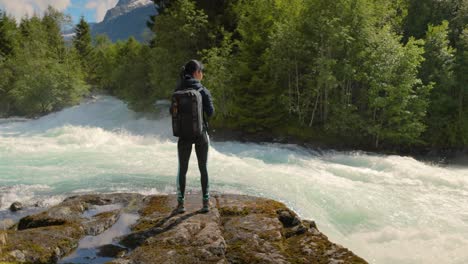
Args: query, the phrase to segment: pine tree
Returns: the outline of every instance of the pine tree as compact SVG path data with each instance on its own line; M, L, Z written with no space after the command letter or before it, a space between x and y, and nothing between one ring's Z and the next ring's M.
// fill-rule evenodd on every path
M266 62L267 52L270 46L269 40L273 33L275 23L281 21L285 18L281 4L284 2L280 0L266 1L241 1L238 1L234 8L239 18L237 32L241 41L237 41L237 52L234 67L237 82L233 84L234 94L233 123L240 128L249 132L262 132L270 130L278 126L284 116L285 111L278 102L278 93L269 73L269 66Z
M457 111L455 119L456 121L456 132L458 136L458 140L456 141L457 147L468 146L468 77L468 27L467 25L458 37L459 40L457 49L456 58L455 73L456 77L455 92L455 96L457 99Z
M10 113L17 115L36 116L59 110L64 107L78 103L88 88L84 82L82 72L78 58L68 51L61 36L60 28L64 15L50 8L42 18L35 16L28 18L23 18L19 27L21 41L15 56L6 61L4 69L0 75L6 75L10 81L9 86L8 96L10 105Z
M45 31L49 53L49 56L52 56L58 59L63 61L66 55L65 45L63 37L62 38L61 28L64 23L66 23L67 17L62 13L55 9L50 5L44 14L42 19L42 23Z
M19 36L15 20L11 18L4 13L2 13L0 9L0 116L8 115L10 112L12 102L8 92L12 89L12 84L13 74L12 70L8 62L11 58L15 56L18 50Z
M218 121L227 126L228 122L223 122L232 118L232 107L233 101L232 99L234 95L232 85L235 81L233 71L233 54L232 56L233 43L231 39L231 33L225 32L225 38L219 47L215 47L203 51L203 59L206 63L206 69L205 67L206 76L203 81L210 90L213 97L216 111L216 114L211 122L215 122Z
M18 46L18 42L19 38L15 20L4 13L2 14L0 11L0 58L5 57L13 56Z
M75 35L73 38L73 45L78 54L79 58L81 62L81 65L87 77L88 82L96 83L96 67L97 67L95 62L92 58L93 56L93 52L92 39L89 24L85 20L82 15L79 22L76 26L74 32L75 30Z
M113 44L107 35L99 35L95 37L94 52L94 56L91 57L90 63L93 67L95 75L93 79L93 83L102 89L106 90L112 94L114 94L113 77L113 73L118 66L117 55L117 44Z
M88 57L92 50L92 41L90 29L89 25L85 20L83 16L82 15L79 22L76 26L74 32L75 30L75 35L73 38L73 44L78 53L83 61L86 61Z
M149 81L153 88L153 99L160 98L168 98L175 87L177 82L180 77L180 69L186 62L197 57L199 52L208 47L207 17L203 11L196 8L194 1L190 0L176 0L167 8L163 14L158 15L154 29L156 35L153 48L150 55L152 63L150 65Z

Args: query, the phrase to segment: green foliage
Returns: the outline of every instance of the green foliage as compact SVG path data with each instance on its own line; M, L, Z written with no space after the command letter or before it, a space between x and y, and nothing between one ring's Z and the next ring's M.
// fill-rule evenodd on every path
M276 25L268 55L268 63L276 90L279 97L278 104L286 105L289 117L297 121L296 125L312 127L348 141L379 147L381 141L387 145L398 145L416 143L425 127L422 122L426 112L429 86L422 86L417 76L417 71L422 60L422 49L413 42L405 47L400 42L400 37L391 31L402 21L393 13L388 13L386 21L381 19L383 10L379 2L374 5L367 1L329 1L307 1L305 5L291 8L287 20Z
M232 71L234 67L232 54L233 44L230 39L231 35L226 33L224 40L219 47L214 47L203 52L203 59L206 63L205 76L204 83L209 87L214 100L216 112L215 119L222 121L231 119L233 116L233 104L232 97L235 95L231 84L235 82L234 76Z
M22 115L31 116L43 114L62 109L63 107L75 104L79 102L87 89L80 72L76 70L77 65L70 62L60 63L55 60L46 58L34 60L29 60L27 54L21 54L15 61L21 65L16 66L12 66L17 74L14 81L12 90L10 94L14 100L14 104L18 114Z
M425 61L423 62L420 74L422 79L426 83L433 83L434 87L431 93L431 100L429 109L427 122L429 127L426 133L427 141L436 146L447 145L456 145L459 141L457 129L453 129L456 124L458 98L459 94L455 92L454 64L454 49L449 46L448 35L448 22L444 21L441 25L437 26L429 25L425 41Z
M271 77L267 61L268 53L271 44L268 40L273 34L275 28L275 24L283 22L287 17L287 12L284 12L287 2L279 0L269 1L240 1L233 7L239 18L238 25L236 32L239 36L239 40L235 43L237 47L237 53L233 64L237 82L232 85L236 96L233 99L233 118L232 122L237 126L249 132L258 132L267 131L281 123L281 119L285 116L285 112L278 102L278 93ZM294 1L290 6L298 3L298 1Z
M453 84L453 71L454 49L449 45L448 36L448 21L443 21L441 25L437 26L430 25L426 34L425 41L425 53L424 55L425 59L422 65L420 75L424 83L435 82L438 86L449 87Z
M12 105L12 100L10 94L11 88L12 90L11 83L12 85L14 75L12 70L8 65L6 61L2 60L0 60L0 116L4 116L10 114L12 111L13 106Z
M393 148L430 145L455 147L466 143L467 134L466 73L465 33L461 33L466 25L468 6L464 0L391 0L339 0L335 1L315 0L264 0L258 1L236 0L178 0L174 1L153 1L161 7L160 15L152 17L149 26L157 33L149 48L139 47L139 52L123 55L107 55L116 69L110 79L119 80L119 71L126 73L129 81L134 75L149 81L145 82L138 79L134 83L124 80L118 81L121 86L113 89L134 108L149 109L152 100L169 97L175 85L180 68L187 60L201 56L206 65L206 74L204 82L213 94L217 111L214 121L216 125L257 133L280 133L306 140L311 139L377 148ZM109 46L108 54L118 54L123 44Z
M81 62L83 68L90 78L87 79L92 79L94 74L94 68L91 63L93 54L92 53L93 51L91 34L89 25L84 19L84 17L81 17L79 22L76 26L74 32L75 30L75 35L73 38L73 45L79 55Z
M99 88L106 90L114 94L114 75L113 73L116 68L118 64L117 57L118 50L116 45L111 43L110 39L104 35L100 35L95 38L94 43L94 52L89 63L93 67L95 73L95 77L93 81Z
M148 25L156 35L149 45L139 43L132 38L123 42L112 43L102 35L91 41L88 24L82 18L77 27L72 49L66 48L60 35L60 25L67 22L67 18L50 7L43 17L24 18L18 27L8 16L0 15L0 113L31 115L46 113L77 102L87 88L83 82L83 74L88 82L125 100L132 109L139 111L152 111L155 100L169 98L178 81L181 67L187 60L199 58L204 62L206 75L203 83L211 90L217 111L213 121L215 126L239 129L245 132L284 135L306 140L315 140L376 149L426 146L459 148L468 145L468 54L468 2L464 0L258 0L183 0L165 1L153 0L159 7L159 14L149 18Z
M0 59L4 59L14 54L17 49L19 44L18 41L18 32L15 19L10 17L5 14L0 12Z
M150 84L154 88L152 98L168 98L174 89L179 76L180 70L186 61L197 57L197 52L207 48L206 44L208 37L206 30L207 18L203 11L196 8L195 3L190 0L177 0L161 15L157 19L155 23L154 30L156 35L154 43L155 47L152 49L149 79Z
M119 62L113 74L113 80L117 95L127 99L131 108L140 111L148 111L154 102L153 93L148 79L149 63L149 59L150 52L149 47L143 45L137 42L134 38L131 38L119 47L117 55L117 61Z
M159 13L163 13L167 7L168 9L174 1L168 0L152 0L158 8L158 11ZM152 18L153 22L154 22L154 17L153 20Z
M452 45L455 46L461 33L468 22L468 1L464 0L404 0L407 2L408 10L408 14L404 20L404 27L403 25L405 39L412 37L420 39L424 38L426 33L428 30L430 25L440 25L445 20L449 22L449 39Z
M8 44L15 43L7 56L0 63L0 104L0 115L13 115L36 116L59 110L64 107L78 103L86 92L88 88L83 79L83 74L78 59L72 50L67 49L62 38L60 28L67 21L66 17L52 8L48 8L42 19L36 16L22 19L19 27L8 22L6 18L2 19L2 25L8 25L8 30L5 30Z
M452 134L456 136L456 139L452 141L452 145L468 145L468 75L468 26L466 26L459 36L458 47L456 54L456 59L454 69L456 83L453 90L457 103L456 111L453 113L454 125Z
M66 55L66 50L63 38L61 34L61 27L65 24L70 22L71 18L66 16L62 13L49 6L44 15L41 22L42 24L42 30L44 31L47 45L47 56L50 58L54 58L60 60L64 60Z
M423 49L420 41L410 40L404 48L390 31L384 29L377 33L371 41L372 46L368 50L369 55L364 67L367 73L364 81L369 84L367 118L369 122L367 128L369 134L373 137L376 148L382 141L394 145L410 144L416 142L425 128L423 121L425 116L428 102L427 97L431 88L431 85L423 85L417 76L418 68L423 59Z
M19 43L18 31L15 20L9 17L5 14L0 12L0 116L8 114L11 110L11 100L9 96L9 92L11 89L10 85L13 77L13 73L11 69L7 67L7 60L13 56L14 56L18 49Z

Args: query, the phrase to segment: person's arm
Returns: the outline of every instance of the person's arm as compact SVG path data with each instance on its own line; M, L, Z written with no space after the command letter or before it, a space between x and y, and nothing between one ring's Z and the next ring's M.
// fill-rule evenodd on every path
M215 110L212 98L210 91L206 88L204 87L201 93L203 102L203 109L207 116L210 117L214 114Z

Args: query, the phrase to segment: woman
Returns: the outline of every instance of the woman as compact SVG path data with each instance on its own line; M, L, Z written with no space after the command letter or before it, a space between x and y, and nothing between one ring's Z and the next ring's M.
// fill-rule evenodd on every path
M193 144L195 144L195 148L200 172L203 197L203 205L201 212L205 213L209 211L209 183L208 178L207 163L209 144L209 138L207 132L207 123L204 119L203 131L201 136L194 138L184 138L180 137L178 141L178 154L179 168L177 178L177 194L178 200L177 213L185 213L184 203L186 180L186 175ZM203 78L203 66L198 60L190 60L183 68L180 82L175 91L190 89L198 90L202 96L203 111L207 117L211 117L214 112L214 108L212 98L210 92L200 82Z

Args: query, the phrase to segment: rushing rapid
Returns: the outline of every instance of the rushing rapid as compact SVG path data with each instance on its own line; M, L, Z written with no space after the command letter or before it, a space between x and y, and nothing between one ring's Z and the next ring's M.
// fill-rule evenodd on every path
M302 218L315 220L320 230L332 240L350 249L371 263L468 263L468 167L445 167L421 162L409 157L379 155L360 152L320 152L292 145L274 144L249 144L234 142L212 142L209 158L210 187L212 191L262 196L282 201L297 212ZM68 195L95 192L136 192L146 194L175 193L177 165L176 139L171 136L169 117L151 118L130 111L123 102L108 96L100 96L95 99L36 120L14 119L0 119L0 217L4 215L9 205L16 200L30 206L36 203L54 205ZM199 191L201 187L196 158L192 152L187 181L187 191Z

